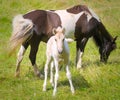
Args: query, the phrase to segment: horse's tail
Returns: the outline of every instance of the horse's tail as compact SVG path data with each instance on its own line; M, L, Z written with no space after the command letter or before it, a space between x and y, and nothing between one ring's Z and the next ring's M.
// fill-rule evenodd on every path
M10 40L9 44L10 42L9 46L10 44L10 48L9 51L10 49L10 54L12 54L12 52L16 50L16 48L26 41L33 33L32 30L33 32L33 26L34 26L31 20L23 18L23 16L22 15L18 15L14 17L16 18L13 19L13 24L12 22L13 26L13 30L12 35L10 39Z

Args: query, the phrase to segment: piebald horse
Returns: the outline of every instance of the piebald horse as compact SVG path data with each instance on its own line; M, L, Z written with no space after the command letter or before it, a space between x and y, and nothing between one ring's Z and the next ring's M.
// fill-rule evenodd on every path
M38 47L41 41L46 42L47 42L49 38L53 35L52 33L52 29L57 27L60 26L66 29L65 36L67 38L71 38L75 40L76 42L76 64L78 69L81 68L81 58L84 51L84 49L89 38L92 37L99 48L100 58L101 61L106 63L111 52L112 51L116 48L116 44L115 41L117 37L113 38L107 30L97 15L91 9L84 5L76 5L76 6L63 10L35 10L27 13L23 15L17 15L13 20L13 31L12 35L10 39L11 53L13 50L14 52L16 48L21 45L20 49L18 53L17 63L16 68L16 76L19 76L20 72L20 64L23 58L25 52L29 45L31 46L29 57L33 67L35 75L40 76L40 73L36 64L36 56L38 49Z

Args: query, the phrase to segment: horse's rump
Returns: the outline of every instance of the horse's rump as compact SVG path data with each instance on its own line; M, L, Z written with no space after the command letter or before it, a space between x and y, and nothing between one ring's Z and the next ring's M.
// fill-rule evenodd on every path
M33 25L32 21L28 19L24 19L22 15L18 15L14 17L16 18L13 19L13 30L12 35L10 39L10 54L20 45L26 41L32 34L32 31Z

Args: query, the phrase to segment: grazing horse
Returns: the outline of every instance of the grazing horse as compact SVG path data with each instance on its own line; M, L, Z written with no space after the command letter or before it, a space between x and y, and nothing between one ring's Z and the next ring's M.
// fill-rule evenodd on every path
M53 34L55 34L54 36L50 37L50 38L47 43L47 47L46 54L47 58L44 70L45 74L45 77L43 87L43 91L46 91L47 76L48 72L48 67L50 64L51 63L52 63L51 66L52 64L51 69L51 77L50 81L52 84L54 88L53 95L54 97L57 91L57 83L59 76L59 66L62 61L63 61L66 67L66 74L70 84L71 92L74 93L74 89L71 78L71 74L69 70L69 48L66 40L65 39L65 33L64 35L65 30L63 28L59 27L57 29L53 29ZM53 81L53 71L52 73L53 67L55 67L55 77Z
M76 6L63 10L49 10L51 11L45 10L35 10L27 13L23 15L19 15L14 18L13 21L13 33L10 40L11 52L15 50L17 47L21 45L20 49L18 53L16 73L16 76L19 76L20 70L20 64L23 58L23 56L25 52L29 45L31 46L30 54L29 57L31 61L32 65L34 69L35 74L39 76L40 74L36 64L36 56L38 49L38 47L41 41L45 42L53 35L52 33L52 29L57 27L60 26L64 27L66 31L65 30L65 35L66 37L74 39L76 42L76 64L78 69L81 68L81 57L84 51L85 46L89 38L92 37L99 48L100 58L101 61L106 62L107 62L109 56L111 52L112 51L116 48L116 44L115 41L117 37L113 38L106 29L105 27L99 18L91 9L84 5L76 5Z

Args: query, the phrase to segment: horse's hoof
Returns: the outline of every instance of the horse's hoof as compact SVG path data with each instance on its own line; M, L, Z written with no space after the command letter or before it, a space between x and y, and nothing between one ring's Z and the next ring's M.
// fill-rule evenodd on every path
M40 79L44 79L44 75L42 74L39 75Z
M39 72L40 73L35 74L38 78L43 79L44 79L44 75Z
M78 70L82 69L82 66L78 66L77 69Z
M14 76L17 77L21 76L20 75L20 73L16 72Z

